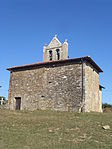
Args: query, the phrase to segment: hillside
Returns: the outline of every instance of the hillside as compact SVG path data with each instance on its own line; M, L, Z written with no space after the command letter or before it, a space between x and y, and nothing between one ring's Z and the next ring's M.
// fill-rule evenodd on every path
M106 149L111 149L112 147L112 113L88 113L84 114L65 112L42 111L40 110L32 112L22 111L23 112L18 111L0 110L0 149L95 149L99 148ZM107 125L111 126L109 130L105 130L101 127L105 125Z

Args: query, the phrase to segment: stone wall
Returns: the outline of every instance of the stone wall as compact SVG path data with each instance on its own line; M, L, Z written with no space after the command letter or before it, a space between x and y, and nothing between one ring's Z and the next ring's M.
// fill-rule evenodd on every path
M79 63L70 62L72 63L62 64L54 64L56 65L51 64L43 67L38 67L34 69L33 68L29 70L23 70L23 69L18 71L12 72L10 78L9 97L9 101L10 109L14 110L15 108L15 97L21 97L21 110L28 109L26 110L44 109L48 109L64 111L76 111L78 112L82 104L82 65Z
M85 69L84 67L85 71L85 111L88 112L93 111L102 112L102 102L100 96L102 96L98 93L100 93L99 90L99 74L90 64L86 64L84 65Z
M99 112L103 112L102 105L102 89L99 89Z

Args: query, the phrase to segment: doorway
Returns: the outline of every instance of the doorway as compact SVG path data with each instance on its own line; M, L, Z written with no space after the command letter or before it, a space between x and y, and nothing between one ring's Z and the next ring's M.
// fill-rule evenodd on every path
M15 97L16 103L16 108L15 106L16 110L20 110L21 108L21 97Z

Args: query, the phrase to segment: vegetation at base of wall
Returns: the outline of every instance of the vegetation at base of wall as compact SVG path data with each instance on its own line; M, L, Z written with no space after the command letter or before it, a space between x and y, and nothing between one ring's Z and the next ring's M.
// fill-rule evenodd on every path
M103 112L112 112L112 104L104 103L102 104Z
M59 112L47 110L45 111L40 110L34 111L18 111L0 110L0 148L3 149L100 149L98 148L108 149L112 148L112 113L85 113L63 112ZM105 126L105 125L109 125L111 129L107 130L106 130L101 127Z
M102 106L104 108L112 108L112 105L107 103L103 103Z

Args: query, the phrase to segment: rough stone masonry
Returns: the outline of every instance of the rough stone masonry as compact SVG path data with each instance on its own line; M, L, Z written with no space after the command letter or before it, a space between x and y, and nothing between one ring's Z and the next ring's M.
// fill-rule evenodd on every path
M102 86L99 85L99 72L103 72L99 66L89 57L84 57L72 59L68 59L68 44L66 40L62 45L57 38L56 35L52 40L48 46L44 46L43 53L43 60L44 62L27 65L8 68L10 72L9 96L8 98L10 110L29 110L44 109L42 110L49 109L63 111L87 112L93 111L102 112Z

